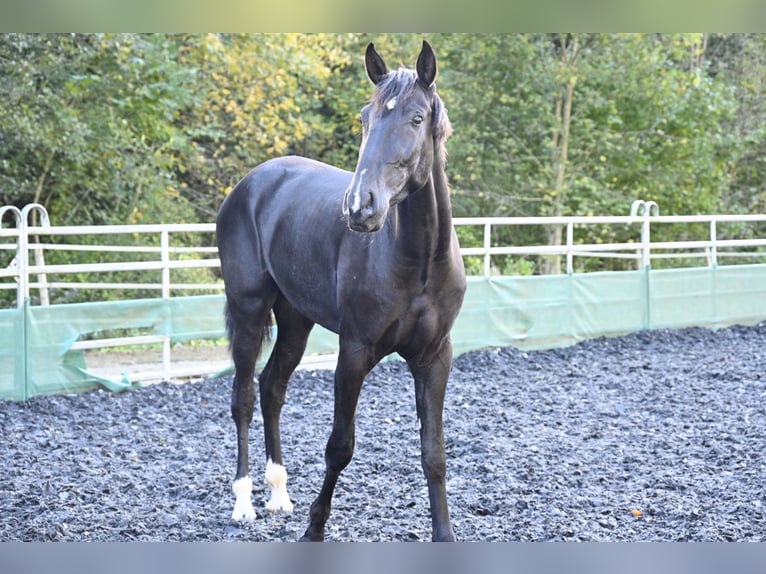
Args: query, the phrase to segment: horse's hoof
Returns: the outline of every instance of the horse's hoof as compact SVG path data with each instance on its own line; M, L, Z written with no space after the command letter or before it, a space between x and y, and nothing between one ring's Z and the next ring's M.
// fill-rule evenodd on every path
M252 505L251 499L252 481L248 475L237 480L233 483L232 488L236 496L235 503L231 518L235 521L240 522L251 522L255 520L256 514Z
M256 518L256 514L251 505L250 508L239 508L236 504L232 513L231 520L237 522L253 522Z
M456 537L453 530L450 527L449 531L440 534L434 533L432 540L434 542L456 542Z
M275 463L269 458L266 465L265 480L271 491L271 495L269 500L266 504L266 510L272 513L283 511L290 513L293 511L294 505L289 496L286 488L287 476L286 469L280 464Z
M275 497L273 492L271 499L266 503L265 507L267 511L273 514L282 511L282 512L291 513L293 512L294 506L293 502L287 497L280 499L279 497Z
M313 532L310 526L299 540L299 542L324 542L324 532Z

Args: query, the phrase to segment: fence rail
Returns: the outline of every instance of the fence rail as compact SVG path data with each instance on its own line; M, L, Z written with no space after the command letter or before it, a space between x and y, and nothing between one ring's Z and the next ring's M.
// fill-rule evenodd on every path
M171 282L172 271L184 269L203 269L214 271L221 268L215 245L172 245L171 238L180 234L215 234L213 223L89 226L51 226L44 206L31 204L20 210L12 206L0 208L1 224L11 213L16 227L0 227L0 250L16 254L5 268L0 267L0 289L17 291L16 305L20 308L33 290L38 291L40 304L47 304L51 289L136 289L158 291L163 298L171 297L172 291L198 291L221 292L224 284L212 274L204 281ZM721 223L766 223L766 214L659 216L655 202L635 201L629 216L507 217L454 218L455 227L479 227L483 229L483 245L461 247L463 257L482 257L482 274L487 277L495 273L491 258L499 256L557 256L565 258L565 273L575 273L574 258L628 259L636 261L636 268L647 267L654 259L705 258L705 265L715 267L723 257L766 257L766 238L718 239L718 229ZM526 227L530 226L560 226L564 228L562 245L493 245L493 230L503 227ZM575 227L613 225L636 226L635 240L613 243L576 243ZM651 227L678 223L702 223L708 226L708 238L680 241L652 241ZM133 261L53 264L45 263L45 253L79 253L131 254L139 258ZM149 245L52 243L51 238L94 236L108 237L125 236L159 236L159 245ZM62 280L62 276L127 272L132 271L159 272L160 280L142 282L130 281ZM40 225L32 226L28 218L33 214L40 216ZM48 276L55 276L59 280L51 281Z
M16 306L21 308L30 301L30 292L37 294L35 304L48 305L52 290L81 289L102 289L156 291L162 299L171 298L175 292L204 291L210 293L222 293L223 283L215 272L220 266L216 247L200 241L198 246L189 246L188 235L193 234L209 234L208 243L216 230L213 223L149 225L80 226L52 226L43 205L31 204L21 209L11 206L0 208L0 255L5 263L0 264L0 289L16 291ZM719 239L719 229L723 223L766 224L766 215L705 215L661 216L655 203L637 200L627 216L605 216L454 218L455 227L481 227L482 245L461 247L463 257L482 257L482 273L486 278L495 273L493 257L504 256L535 257L539 256L560 257L566 263L562 270L569 274L576 273L575 258L609 258L633 260L637 269L650 267L652 260L675 258L698 258L704 260L700 266L716 267L723 257L766 257L766 237ZM493 245L493 232L500 227L558 226L562 228L562 245ZM134 337L114 337L77 342L73 348L90 349L153 343L163 343L163 371L168 374L170 362L170 337L138 335ZM621 225L635 228L633 240L614 243L577 243L577 228L595 225ZM652 241L652 227L681 223L693 223L707 225L707 237L681 241ZM130 256L134 260L62 263L46 263L46 253L51 260L62 252ZM148 281L121 281L110 278L100 281L93 275L126 272L148 272L156 274ZM208 271L200 280L173 281L175 272L195 269ZM56 242L56 239L95 236L105 237L101 245ZM153 236L154 246L138 240L139 236ZM173 239L183 234L185 245L180 245ZM87 277L67 278L84 273Z

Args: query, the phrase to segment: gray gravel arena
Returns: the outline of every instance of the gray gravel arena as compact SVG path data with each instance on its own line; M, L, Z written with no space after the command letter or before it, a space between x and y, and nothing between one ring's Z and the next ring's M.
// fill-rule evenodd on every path
M509 348L467 353L454 361L445 410L448 464L448 493L456 535L462 540L719 541L758 541L766 539L766 323L751 327L641 332L622 337L597 339L566 348L532 352ZM308 523L308 509L323 479L323 448L331 426L332 372L299 370L293 377L283 414L283 445L295 512L290 515L266 515L259 415L253 425L255 523L243 525L228 520L234 500L230 487L235 467L235 430L228 411L231 377L181 384L161 384L117 394L99 391L73 396L38 397L22 403L0 402L0 541L296 540ZM328 541L430 540L427 492L421 469L412 383L404 364L390 361L373 370L363 388L358 415L356 455L339 482L327 531Z

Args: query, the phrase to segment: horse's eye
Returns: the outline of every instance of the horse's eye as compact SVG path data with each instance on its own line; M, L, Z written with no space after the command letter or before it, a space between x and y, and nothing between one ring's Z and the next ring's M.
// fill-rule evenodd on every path
M419 125L423 122L424 118L422 114L416 114L413 118L412 120L413 124L418 125Z

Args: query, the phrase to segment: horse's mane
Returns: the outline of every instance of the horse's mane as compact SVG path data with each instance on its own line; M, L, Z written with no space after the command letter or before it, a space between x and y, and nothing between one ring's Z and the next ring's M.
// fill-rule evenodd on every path
M378 85L370 100L377 106L383 106L394 97L401 103L405 102L414 92L417 86L432 94L433 98L432 125L433 136L441 152L440 156L445 157L446 153L444 145L447 139L452 133L452 127L443 102L436 91L435 85L429 88L419 82L415 71L400 67L398 70L389 72Z

